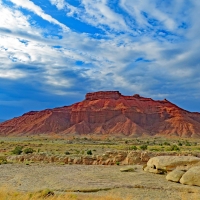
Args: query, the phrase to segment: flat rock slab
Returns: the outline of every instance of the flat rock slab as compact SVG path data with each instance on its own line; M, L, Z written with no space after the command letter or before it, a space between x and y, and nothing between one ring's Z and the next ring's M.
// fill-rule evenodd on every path
M5 165L0 165L0 187L4 186L12 190L27 191L36 191L48 188L56 192L67 191L67 192L74 191L93 191L92 195L99 195L116 194L123 197L128 197L128 199L149 199L182 200L184 198L188 200L193 199L200 199L200 187L189 186L167 181L163 175L157 175L150 173L143 172L142 166L137 165L137 170L133 173L121 173L120 170L121 166L108 166L66 165L44 164L32 164L28 165L22 164L7 164Z
M123 172L135 172L137 168L135 167L123 167L125 168L121 168L120 171Z

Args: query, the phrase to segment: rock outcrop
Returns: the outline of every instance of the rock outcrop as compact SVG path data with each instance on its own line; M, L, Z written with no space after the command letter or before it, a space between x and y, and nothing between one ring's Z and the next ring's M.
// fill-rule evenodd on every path
M198 158L191 156L156 156L158 157L153 157L148 160L147 165L144 169L144 171L154 173L161 174L165 174L167 173L166 179L169 181L180 183L187 185L200 186L200 178L199 180L200 174L200 158Z
M199 158L192 156L158 156L150 159L149 160L145 169L144 170L149 172L161 174L166 173L172 171L178 167L184 166L184 168L187 168L197 164L200 164L200 158Z
M28 112L21 116L4 122L0 124L0 135L12 135L57 134L67 135L70 134L93 134L104 135L106 134L113 135L140 136L145 135L152 135L150 136L159 135L169 136L192 137L200 137L200 113L192 113L182 109L167 100L157 101L150 98L144 98L137 94L132 96L125 96L117 91L111 91L88 93L83 101L72 105L53 109L49 109L37 112L35 111Z
M173 171L168 173L166 177L166 178L168 181L177 182L178 183L185 172L185 171L177 169L173 170Z
M184 173L180 180L180 183L190 185L200 186L200 166L193 166L195 167L191 167L186 173Z

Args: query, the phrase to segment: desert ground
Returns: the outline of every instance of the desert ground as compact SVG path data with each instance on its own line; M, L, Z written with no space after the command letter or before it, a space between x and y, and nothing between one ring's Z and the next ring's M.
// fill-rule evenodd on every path
M22 147L21 155L25 154L23 151L28 148L33 150L33 154L64 155L68 154L72 157L83 156L90 156L86 154L90 150L93 155L100 155L108 151L133 151L141 151L161 153L165 152L178 154L183 153L194 154L198 155L200 152L199 140L195 139L179 139L147 138L117 139L109 138L101 140L84 137L85 138L56 138L34 137L24 137L20 138L10 137L2 137L0 140L0 154L1 158L0 173L0 187L2 190L17 192L24 194L33 193L47 189L54 192L54 199L57 195L68 195L67 198L63 197L62 199L97 199L101 197L103 199L123 199L128 200L133 199L160 199L179 200L200 199L200 187L184 185L172 182L166 180L165 175L161 175L144 172L142 164L124 165L118 162L113 165L88 165L57 162L52 163L27 161L21 162L14 161L9 163L6 158L14 156L14 149L18 146ZM134 172L121 172L120 169L124 167L130 167L134 168ZM4 196L6 200L12 197L12 192ZM142 149L145 144L147 149ZM31 199L31 195L26 199ZM178 147L177 149L173 147Z

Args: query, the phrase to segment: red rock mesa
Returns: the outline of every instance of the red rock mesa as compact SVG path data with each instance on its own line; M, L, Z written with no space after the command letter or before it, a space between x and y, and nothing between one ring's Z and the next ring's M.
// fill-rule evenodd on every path
M115 136L116 135L136 136L149 135L153 136L156 135L170 136L191 137L200 137L200 113L193 113L182 109L167 100L157 101L150 98L144 98L137 94L130 96L125 96L117 91L101 91L99 92L87 93L84 101L68 106L40 111L31 111L21 116L7 121L0 124L0 135L13 135L48 134L52 133L65 135L68 134L107 134Z

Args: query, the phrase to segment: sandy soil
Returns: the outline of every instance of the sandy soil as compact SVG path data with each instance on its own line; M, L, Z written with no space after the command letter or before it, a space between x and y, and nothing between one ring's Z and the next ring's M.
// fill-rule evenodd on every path
M182 185L177 183L169 182L165 179L165 175L158 175L147 173L142 170L142 166L136 165L137 168L135 172L120 172L121 166L97 166L75 165L64 165L42 164L32 164L28 165L22 164L7 164L5 165L0 165L0 187L6 187L12 190L27 191L36 191L48 188L56 192L88 192L92 195L117 194L124 198L129 197L128 199L139 199L143 200L145 199L186 200L190 200L200 199L200 187Z

